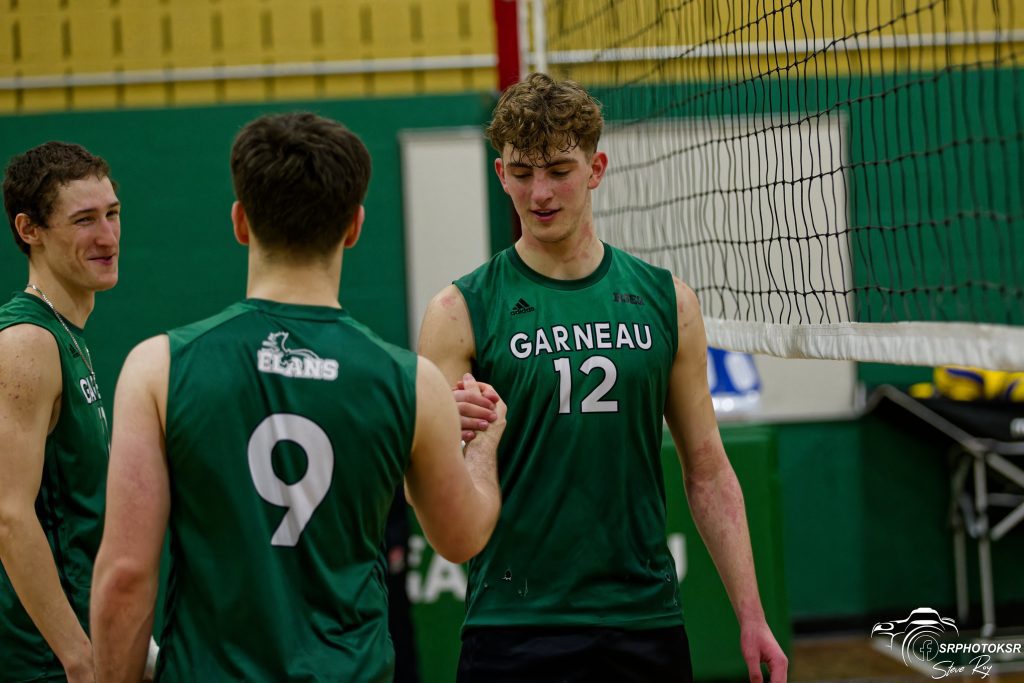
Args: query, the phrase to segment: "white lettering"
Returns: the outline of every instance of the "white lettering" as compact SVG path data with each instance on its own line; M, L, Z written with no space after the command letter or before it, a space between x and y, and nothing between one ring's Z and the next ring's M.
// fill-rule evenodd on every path
M532 345L530 344L528 335L521 332L514 334L510 341L510 349L513 355L519 359L524 359L528 357L532 354Z
M439 554L435 554L432 558L424 581L425 585L422 594L422 602L429 603L436 602L442 593L450 593L456 600L464 600L467 586L467 579L461 567L448 561Z
M552 332L555 344L555 350L559 352L567 352L571 350L567 342L568 338L568 331L566 327L559 325L552 327Z
M634 342L630 336L628 326L622 323L619 323L617 329L616 348L624 348L628 346L630 348L635 348Z
M987 678L992 671L993 666L989 664L992 658L987 655L982 655L971 660L970 663L973 667L972 674L978 674L983 678Z
M591 324L587 323L584 327L576 324L573 325L574 343L576 350L593 349L593 341Z
M612 348L610 337L610 323L601 322L594 325L597 341L597 349L608 349Z
M338 376L339 364L337 360L331 359L324 360L322 370L323 370L322 379L328 381L334 381Z
M638 324L634 324L633 327L637 344L641 349L648 350L652 347L651 332L649 325L643 325L643 330L646 335L646 340L641 340L640 327Z
M534 355L540 355L542 352L547 353L552 353L552 348L543 329L536 329L536 336Z
M303 378L332 381L338 378L339 364L337 360L312 357L287 356L278 351L267 349L259 349L257 353L257 368L260 372L280 375L291 378Z

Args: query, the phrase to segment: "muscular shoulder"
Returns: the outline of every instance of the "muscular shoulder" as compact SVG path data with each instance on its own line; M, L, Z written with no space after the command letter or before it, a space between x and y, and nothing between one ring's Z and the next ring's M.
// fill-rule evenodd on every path
M466 301L460 289L456 285L450 284L433 297L428 306L428 315L442 318L450 323L469 322L469 314Z
M469 371L471 361L475 354L476 347L472 323L466 301L456 285L449 285L434 297L428 306L421 328L418 347L419 353L437 365L452 386L464 373Z
M678 332L678 349L682 351L689 347L706 350L706 339L703 319L698 298L693 290L680 278L673 276L673 283L676 300L676 312Z
M676 306L677 312L680 316L687 315L693 315L700 316L700 305L696 295L690 286L677 276L672 276L674 289L676 297Z
M15 324L0 331L0 401L28 410L36 405L49 408L61 392L61 365L57 343L50 331L35 324Z

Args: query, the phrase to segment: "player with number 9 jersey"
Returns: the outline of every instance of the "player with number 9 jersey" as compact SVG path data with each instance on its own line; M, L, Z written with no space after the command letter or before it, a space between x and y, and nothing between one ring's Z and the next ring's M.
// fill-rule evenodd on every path
M95 564L90 618L96 678L107 683L136 683L143 677L153 622L162 544L169 529L171 566L155 674L158 681L337 681L379 683L393 679L395 655L388 629L384 542L386 521L396 489L402 481L425 536L440 555L458 564L477 554L490 537L501 507L495 456L505 423L505 405L498 394L464 373L462 395L492 405L488 432L462 449L456 401L440 370L429 361L383 341L345 312L339 299L343 254L359 242L371 164L365 144L342 124L307 112L263 116L245 125L232 146L232 172L237 198L231 212L234 235L250 251L245 299L204 320L143 341L126 357L117 388L103 536Z
M393 658L386 624L386 572L380 546L390 502L408 464L415 419L416 355L383 342L341 309L247 299L208 320L171 331L166 438L168 470L172 485L169 527L173 556L158 673L172 680L211 680L226 671L239 680L262 680L270 670L289 680L313 680L317 673L332 672L342 680L386 680Z

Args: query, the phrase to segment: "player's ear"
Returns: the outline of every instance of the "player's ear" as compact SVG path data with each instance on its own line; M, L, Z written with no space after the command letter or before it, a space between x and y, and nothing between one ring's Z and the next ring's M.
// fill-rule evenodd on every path
M497 175L506 194L510 194L507 185L504 166L502 158L499 157L494 160L494 168Z
M590 163L591 174L588 180L588 189L594 189L598 187L602 180L608 164L607 154L601 151L597 151L591 156Z
M248 221L244 209L239 201L235 201L232 205L231 212L231 216L235 238L240 244L248 246L250 241Z
M364 206L360 205L352 223L345 234L343 242L345 249L352 248L358 241L361 235L362 228L365 218L365 210Z
M29 245L37 245L41 243L40 232L43 228L30 218L28 214L22 213L18 213L15 217L15 230L22 241Z

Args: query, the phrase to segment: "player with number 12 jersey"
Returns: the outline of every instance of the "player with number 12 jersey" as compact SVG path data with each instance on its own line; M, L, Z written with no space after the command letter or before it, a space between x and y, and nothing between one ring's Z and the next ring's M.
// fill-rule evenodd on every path
M662 415L677 339L675 293L671 274L606 244L599 268L582 280L556 280L531 270L511 247L455 283L466 301L476 342L475 375L501 389L510 406L507 428L518 437L503 442L499 458L505 505L490 543L470 564L466 627L522 625L589 625L650 629L681 625L676 573L664 536L666 510L661 462Z

